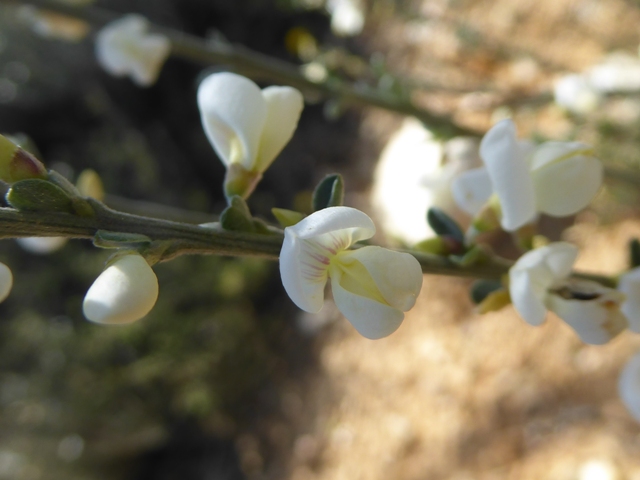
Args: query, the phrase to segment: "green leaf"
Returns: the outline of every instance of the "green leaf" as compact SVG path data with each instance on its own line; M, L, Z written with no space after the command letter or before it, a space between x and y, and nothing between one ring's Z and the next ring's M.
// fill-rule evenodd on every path
M470 296L473 302L477 305L484 301L490 294L504 288L501 282L496 280L491 280L481 279L474 282L471 287L470 292Z
M61 188L47 180L37 179L28 179L19 181L12 185L6 196L6 201L13 207L19 210L32 211L43 211L56 212L75 213L71 196Z
M272 208L272 213L281 226L285 228L296 224L306 216L303 213L295 211L284 209L276 208Z
M243 198L237 195L233 195L229 201L229 205L222 213L220 217L220 224L225 230L249 232L253 233L256 231L256 227L248 207Z
M464 234L457 222L442 210L432 206L427 213L427 221L435 233L440 236L448 236L452 237L460 243L464 243Z
M640 242L637 238L633 238L629 244L629 252L630 268L634 268L640 266Z
M341 174L334 174L326 176L318 185L313 193L312 206L314 212L328 207L339 206L343 205L344 195L344 183Z
M98 230L95 235L93 243L96 247L105 248L138 248L138 247L150 245L152 242L151 238L145 235L132 233L116 232L104 230Z

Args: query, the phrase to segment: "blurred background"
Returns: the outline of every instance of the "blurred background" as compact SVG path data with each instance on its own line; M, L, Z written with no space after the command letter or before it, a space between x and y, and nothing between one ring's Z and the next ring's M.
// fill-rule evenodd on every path
M0 259L14 271L15 288L0 308L0 480L328 479L343 480L495 479L640 480L640 429L617 398L616 384L619 368L640 343L628 332L604 347L587 346L554 317L537 330L518 319L511 308L481 317L474 315L466 280L426 276L420 301L394 336L375 342L360 337L329 303L317 317L300 313L285 295L275 263L252 259L186 256L154 267L161 287L158 304L146 318L130 326L113 328L91 324L82 318L81 301L109 255L84 241L72 241L50 254L36 254L10 240L0 244ZM423 218L429 204L454 206L444 197L450 173L477 163L477 140L447 136L452 124L480 135L497 120L512 115L522 137L584 141L594 145L607 168L608 182L592 207L563 236L582 247L578 268L610 274L626 269L626 244L640 232L637 216L640 131L640 3L630 0L273 0L99 0L94 4L116 14L141 13L153 22L216 42L231 42L300 66L307 79L345 81L362 91L416 106L448 119L425 126L398 113L372 108L350 108L338 99L310 97L293 139L267 173L249 203L254 214L272 222L271 207L307 209L313 186L329 172L345 175L348 205L363 209L382 222L378 240L402 246L429 234ZM170 58L153 87L140 88L126 78L111 78L95 61L91 36L76 39L79 26L51 17L67 33L65 40L34 24L32 14L5 1L0 2L0 133L27 136L45 164L73 180L87 167L99 172L108 195L106 202L121 210L198 223L212 221L225 205L221 187L225 171L202 132L195 97L199 80L212 71L233 70L234 65L197 65L182 58Z

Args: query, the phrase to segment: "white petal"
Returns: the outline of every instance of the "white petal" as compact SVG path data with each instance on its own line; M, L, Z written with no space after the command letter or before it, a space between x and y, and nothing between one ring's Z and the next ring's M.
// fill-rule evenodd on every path
M513 231L528 223L534 219L536 215L534 189L528 166L516 137L516 131L514 123L507 119L498 123L483 137L480 147L480 155L486 165L492 184L493 190L498 196L502 212L501 226L507 231Z
M228 166L232 163L239 163L247 170L253 170L258 152L260 140L267 116L267 106L261 91L257 85L247 78L232 73L224 72L210 75L202 81L199 87L197 98L204 130L210 142L223 163Z
M638 267L621 276L617 289L626 295L626 299L621 308L622 313L626 316L629 324L629 329L637 333L640 333L640 267Z
M44 255L55 252L64 246L68 240L66 237L26 237L16 239L16 241L24 250L37 255Z
M309 312L317 312L322 308L327 272L331 258L357 241L369 238L375 233L375 228L370 218L361 211L348 207L330 207L316 212L290 227L285 228L285 237L280 255L280 270L283 286L294 303L300 308Z
M13 282L13 278L12 273L8 266L3 263L0 263L0 302L4 301L8 296L12 288Z
M583 342L590 344L599 345L606 343L627 328L627 320L620 311L620 304L624 299L624 295L617 291L603 286L595 282L579 280L577 281L569 281L564 285L554 287L554 291L547 296L546 301L547 307L554 312L570 326L574 329ZM570 294L566 296L579 296L579 298L565 298L557 292L562 286ZM590 295L597 298L589 299Z
M163 63L169 55L171 46L169 39L162 35L147 33L149 26L148 21L143 17L135 14L126 16L107 25L97 34L95 46L97 59L101 66L109 73L115 76L131 75L134 81L140 85L147 86L155 82Z
M592 149L584 144L573 142L547 142L538 148L532 158L532 173L538 210L549 215L561 217L574 214L586 207L593 199L601 186L603 178L603 166L598 159L590 155Z
M545 299L549 288L555 283L569 275L574 262L577 256L577 247L564 242L557 242L526 253L514 264L509 273L509 292L514 307L520 316L531 325L537 326L544 322L546 315Z
M280 87L272 86L261 91L267 106L267 115L259 146L255 169L260 172L264 172L289 141L296 129L304 104L303 96L297 89L290 87Z
M626 407L634 418L640 422L640 354L635 354L628 362L621 372L618 383L618 390L621 398Z
M83 303L83 310L85 317L93 322L111 324L121 324L133 322L145 316L154 307L158 294L158 282L153 270L142 256L135 254L130 254L119 258L106 268L89 289Z
M452 194L457 205L464 211L472 216L478 214L489 199L493 190L487 169L483 167L463 172L456 176L451 184Z
M337 307L345 317L356 329L363 336L370 339L377 339L385 337L396 331L404 318L404 314L400 310L367 297L352 293L341 286L342 275L338 274L331 277L332 290L335 303Z
M358 261L365 267L383 298L389 305L402 311L409 311L414 305L422 285L423 276L420 264L413 256L407 253L398 252L375 246L368 246L344 253L351 258Z
M579 114L586 114L591 112L597 107L601 100L600 94L591 84L585 75L575 74L570 74L559 78L554 84L554 100L560 106L571 112Z

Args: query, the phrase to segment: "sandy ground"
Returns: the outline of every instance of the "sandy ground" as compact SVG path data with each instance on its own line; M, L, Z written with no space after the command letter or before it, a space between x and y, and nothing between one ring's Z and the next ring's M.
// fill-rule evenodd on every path
M426 276L421 296L399 330L388 338L374 342L362 338L341 318L318 337L319 371L304 385L293 385L282 396L283 423L270 425L274 444L282 431L287 431L287 478L294 480L471 479L640 480L640 427L626 412L618 397L616 383L621 366L640 345L640 337L626 332L605 346L584 346L567 326L551 315L543 326L534 329L518 318L511 307L483 316L476 315L468 298L467 280ZM421 102L454 114L468 124L487 129L494 110L485 106L510 95L534 95L548 90L558 72L585 69L612 49L623 47L632 52L637 46L640 9L625 1L520 0L466 1L425 0L417 7L422 19L373 21L368 33L374 47L386 52L393 66L408 75L470 88L491 85L503 93L490 95L487 103L480 94L418 96ZM578 269L612 274L625 268L627 241L633 236L640 236L640 221L628 220L600 226L595 215L584 215L564 237L582 246ZM574 124L555 106L534 109L525 107L515 112L522 132L536 131L561 138ZM378 141L380 146L400 120L372 114L362 122L362 141ZM482 34L475 42L464 42L457 33L462 26ZM369 169L374 158L364 155L361 168Z

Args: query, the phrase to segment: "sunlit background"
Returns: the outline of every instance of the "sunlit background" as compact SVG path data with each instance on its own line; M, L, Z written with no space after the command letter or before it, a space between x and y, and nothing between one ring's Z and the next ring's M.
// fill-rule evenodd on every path
M283 479L302 480L545 479L562 480L640 480L640 428L619 401L615 383L621 366L640 344L628 331L604 347L587 346L553 316L540 328L528 327L510 308L480 317L473 312L466 280L426 276L422 296L399 330L386 340L362 339L328 302L319 316L300 313L284 293L275 263L252 259L186 256L154 267L160 282L160 301L145 319L126 327L92 325L82 317L81 300L110 253L77 239L48 254L36 254L12 241L1 242L0 259L14 271L15 288L0 308L0 480L171 480ZM294 64L313 82L339 77L381 97L406 100L480 134L501 118L514 117L522 137L583 141L593 144L608 169L608 181L594 204L563 236L583 248L577 268L611 274L626 268L628 239L640 235L637 206L640 183L640 3L628 0L262 0L102 0L94 3L116 14L139 12L155 23L215 41L240 45ZM62 18L49 18L59 30L34 23L33 12L0 0L0 132L21 137L44 162L73 181L88 167L98 172L108 193L106 203L124 211L196 223L213 221L226 204L221 189L224 170L203 133L196 104L196 86L207 73L234 69L233 65L202 66L176 57L167 61L156 84L146 89L102 71L94 57L91 35L82 38L83 26ZM477 163L475 139L446 138L447 124L422 125L397 113L373 108L351 108L334 99L309 98L297 131L249 201L253 213L272 223L271 207L307 209L313 186L328 173L343 173L347 186L346 204L363 209L380 222L379 241L401 246L430 235L423 217L429 204L449 206L460 221L467 221L446 196L447 175ZM608 91L553 93L561 78L607 64ZM552 224L549 234L560 235L559 225ZM569 106L565 96L580 96Z

